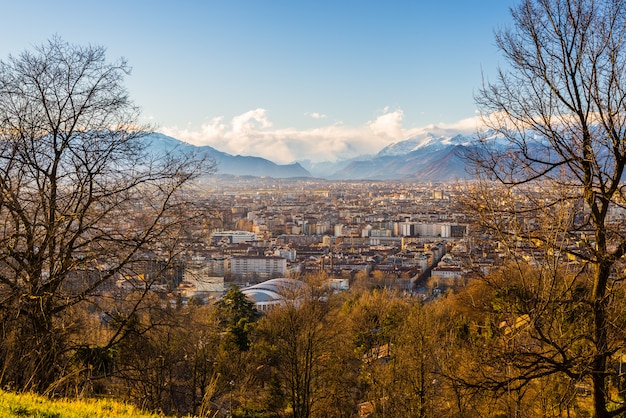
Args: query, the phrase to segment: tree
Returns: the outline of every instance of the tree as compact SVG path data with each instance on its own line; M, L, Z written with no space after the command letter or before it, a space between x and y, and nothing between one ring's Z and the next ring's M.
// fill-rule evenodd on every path
M237 286L231 285L227 292L216 304L217 310L217 314L223 327L224 327L229 338L227 343L232 344L240 351L244 351L248 350L250 343L249 336L255 321L259 319L260 315L258 311L254 308L254 303L248 299Z
M392 417L426 417L441 413L441 406L447 398L437 393L436 386L438 379L435 359L438 355L437 350L441 343L438 333L440 328L434 317L431 306L425 307L418 303L409 306L406 318L399 325L393 343L390 347L390 361L382 367L385 369L379 378L378 387L371 388L374 393L379 392L380 397L385 403L385 416ZM374 364L373 367L382 366Z
M70 45L57 37L44 44L0 63L0 384L18 389L44 390L63 374L70 351L67 345L72 323L66 316L70 308L94 297L113 281L131 273L135 262L146 252L165 253L180 239L179 231L190 221L181 215L189 209L189 201L184 197L185 186L200 174L211 171L212 166L194 158L183 161L181 157L150 154L143 139L148 130L136 122L140 111L129 98L122 81L131 71L125 60L106 62L104 47ZM143 287L148 290L150 282L146 280Z
M626 161L626 71L626 3L620 0L524 0L511 10L514 26L497 32L496 41L509 66L499 71L495 82L486 82L477 98L490 136L479 141L479 150L472 157L482 182L475 190L474 208L494 216L481 218L488 231L510 238L512 253L524 248L543 249L543 261L562 264L558 257L567 254L579 261L579 274L561 275L552 267L550 280L556 287L541 286L545 281L539 280L514 292L516 301L537 308L528 312L529 336L536 345L525 344L524 349L535 347L532 371L527 378L564 374L573 379L590 379L593 393L593 413L596 418L616 416L626 411L626 406L609 386L615 373L610 362L624 351L621 311L625 308L623 299L615 297L623 276L618 270L626 249L626 237L620 225L611 221L612 212L624 209L626 191L621 183ZM547 312L558 313L557 304L567 304L560 313L573 316L582 323L579 329L567 328L568 337L556 338L555 330L541 325L547 323L556 324L554 315L548 322L540 317ZM553 225L534 221L549 213L561 213ZM509 198L493 194L492 182L504 184ZM500 137L505 146L488 138Z
M309 283L295 291L284 304L273 309L260 322L258 332L261 341L257 343L257 349L263 346L267 346L266 364L272 367L269 395L282 393L289 404L292 418L303 418L323 416L346 417L353 416L356 406L350 392L356 385L356 371L358 367L347 333L342 326L347 320L336 314L333 297L319 295L318 288L311 287Z
M212 306L186 306L179 309L160 309L156 302L135 313L135 319L128 327L129 335L118 343L115 349L115 369L111 376L101 384L105 385L106 393L134 403L143 408L164 413L181 415L199 412L204 401L204 409L215 409L216 405L210 402L215 392L206 393L211 389L211 382L215 381L217 353L219 352L220 336L219 324Z

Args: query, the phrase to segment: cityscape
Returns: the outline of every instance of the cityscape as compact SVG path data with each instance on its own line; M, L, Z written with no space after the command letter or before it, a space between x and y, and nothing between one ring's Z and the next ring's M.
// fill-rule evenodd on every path
M100 5L61 0L53 4L10 3L0 33L0 146L0 417L373 418L617 418L626 416L626 18L625 0L501 0L434 2L318 2L194 1L145 5L114 0ZM52 26L63 32L33 42Z
M337 289L347 290L357 278L376 286L399 290L425 298L443 290L451 283L461 283L471 277L473 269L480 264L485 271L497 261L493 254L478 257L469 250L471 216L464 212L457 198L464 188L463 184L376 182L333 182L311 179L252 179L215 180L216 185L206 196L215 211L214 218L208 220L211 234L185 252L183 273L177 291L205 299L218 295L231 283L244 288L265 280L324 272ZM483 254L492 243L486 242L480 245L472 240Z

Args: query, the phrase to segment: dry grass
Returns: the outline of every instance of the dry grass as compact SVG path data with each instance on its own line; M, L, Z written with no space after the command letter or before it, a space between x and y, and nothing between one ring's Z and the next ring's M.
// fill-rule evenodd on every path
M57 400L50 400L42 396L31 394L16 394L8 392L0 391L0 417L24 417L47 418L107 418L112 417L155 418L161 416L143 412L128 404L106 400L69 400L65 399Z

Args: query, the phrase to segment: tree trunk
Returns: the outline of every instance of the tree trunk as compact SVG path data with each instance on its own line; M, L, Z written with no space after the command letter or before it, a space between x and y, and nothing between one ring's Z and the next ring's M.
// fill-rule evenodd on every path
M603 418L612 416L607 409L607 404L606 381L607 375L606 370L609 353L608 346L606 315L606 300L605 298L606 286L610 273L610 266L600 262L596 276L592 297L593 306L594 324L595 356L592 364L593 370L591 375L593 394L593 409L595 418Z

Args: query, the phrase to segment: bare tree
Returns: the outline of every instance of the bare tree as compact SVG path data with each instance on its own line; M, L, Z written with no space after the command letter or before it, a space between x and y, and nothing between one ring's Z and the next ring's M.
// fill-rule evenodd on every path
M523 349L537 348L532 364L537 378L554 373L564 373L575 379L590 379L593 393L593 411L595 418L616 416L626 411L626 405L611 393L610 381L615 374L610 363L624 348L619 312L623 311L624 300L616 297L624 275L617 270L626 250L626 236L621 224L613 223L612 216L624 209L625 189L621 182L626 161L626 4L621 0L523 0L512 10L513 26L496 33L496 41L509 66L500 70L496 82L487 82L477 98L491 136L480 140L480 149L473 157L482 180L479 210L490 210L495 215L482 224L491 231L498 230L511 236L523 226L524 233L515 237L513 249L523 245L545 249L546 257L568 254L588 267L590 273L589 286L580 284L583 276L564 277L552 282L561 286L560 297L540 281L535 283L538 289L551 292L549 300L536 293L532 298L536 307L527 318L535 333L534 345L526 344ZM577 341L552 339L555 334L541 335L541 314L549 302L570 304L564 310L580 319L581 327L567 329ZM567 210L570 216L560 217L553 227L532 223L543 213ZM512 199L490 195L485 185L493 181L507 186ZM553 268L552 280L558 277ZM497 136L504 144L494 140Z
M69 324L64 315L69 308L95 295L113 280L122 277L143 251L165 248L178 239L176 231L182 228L181 217L189 202L185 198L185 186L208 167L201 161L193 159L185 161L180 156L151 154L144 141L146 128L136 123L140 111L129 98L122 81L131 71L125 60L106 62L104 48L97 46L76 46L54 38L42 45L0 63L0 383L20 389L44 390L63 373L67 349L65 342Z
M267 360L272 367L273 382L280 388L279 392L282 402L288 401L291 411L289 415L295 418L304 418L322 416L352 416L356 406L351 398L351 392L345 388L353 388L356 383L354 358L342 326L344 319L338 316L332 295L328 295L326 290L311 285L322 278L310 277L304 287L295 287L291 292L287 290L284 304L275 308L264 318L260 321L258 330L260 339L271 346Z

